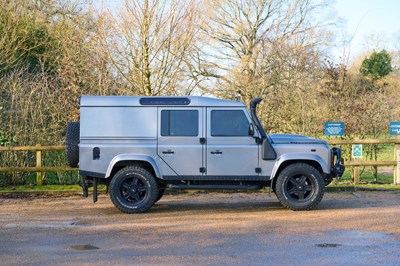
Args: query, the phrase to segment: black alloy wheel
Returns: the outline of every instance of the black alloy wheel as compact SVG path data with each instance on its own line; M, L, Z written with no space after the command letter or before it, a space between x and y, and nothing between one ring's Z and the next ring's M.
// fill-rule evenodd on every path
M314 184L311 184L315 181L307 176L303 175L299 174L301 175L296 175L289 177L285 183L287 196L291 198L291 200L303 201L307 201L312 195Z

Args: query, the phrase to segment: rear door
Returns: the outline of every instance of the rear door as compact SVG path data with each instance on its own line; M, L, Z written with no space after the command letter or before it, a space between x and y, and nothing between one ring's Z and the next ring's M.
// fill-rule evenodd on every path
M195 108L186 108L162 107L158 108L159 124L157 153L168 166L178 175L184 177L202 176L204 173L204 167L203 152L204 146L203 117L203 108L193 107Z
M254 137L249 135L249 128L251 121L250 117L246 109L242 108L207 108L207 144L206 148L207 168L207 174L209 178L213 177L217 179L235 179L235 177L245 177L245 179L251 179L260 174L259 161L259 146L255 141Z

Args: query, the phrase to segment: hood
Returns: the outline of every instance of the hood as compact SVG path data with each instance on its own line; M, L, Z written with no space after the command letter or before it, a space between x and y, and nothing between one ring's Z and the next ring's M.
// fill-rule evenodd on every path
M269 136L273 143L280 144L324 144L328 145L327 141L323 140L316 139L301 135L291 134L270 134Z

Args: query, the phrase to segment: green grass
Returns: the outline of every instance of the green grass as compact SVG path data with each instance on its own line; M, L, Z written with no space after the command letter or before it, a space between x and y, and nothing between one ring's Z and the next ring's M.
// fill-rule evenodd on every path
M385 190L396 191L400 191L400 187L399 185L387 184L366 184L354 185L353 183L347 184L349 183L333 183L328 186L328 191L330 187L331 188L341 190L341 189L345 190L345 188L349 188L350 187L354 189L355 188L362 190Z
M382 147L380 151L378 153L378 160L381 161L389 161L394 160L394 144L385 144L387 145L382 145Z
M0 187L0 191L42 191L46 190L59 191L81 191L81 187L78 185L44 185L42 186L31 185L27 186L10 186Z
M47 186L68 185L73 185L78 183L79 179L77 170L73 172L63 172L57 173L53 172L49 172L45 174L42 180L42 184ZM15 186L32 187L36 185L36 173L21 173L17 176L0 175L0 189L3 187Z
M370 168L365 168L364 172L361 174L360 179L360 183L365 184L392 184L393 182L393 175L391 174L382 173L378 173L376 181L373 172L370 171ZM340 177L339 183L352 183L353 181L351 174L350 169L347 169L341 179ZM379 172L379 167L378 170Z
M7 192L14 191L69 191L74 192L72 191L81 192L82 188L78 185L46 185L40 186L34 185L30 185L28 186L8 186L0 187L0 191L9 191ZM99 185L97 189L102 191L105 190L105 186L103 185ZM91 188L90 186L89 190L93 190L92 186Z

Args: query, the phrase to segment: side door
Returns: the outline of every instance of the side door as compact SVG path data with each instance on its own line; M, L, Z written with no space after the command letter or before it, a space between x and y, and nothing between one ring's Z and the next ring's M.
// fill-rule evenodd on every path
M185 108L163 107L159 107L158 110L159 123L157 152L159 157L175 172L177 176L185 176L189 177L200 176L204 175L204 164L203 155L204 145L203 108Z
M250 179L260 175L259 160L259 153L260 145L257 144L253 136L249 136L249 129L251 121L250 116L245 108L207 108L207 144L206 149L207 171L208 177L212 177L226 179L235 179L235 177L244 177Z

